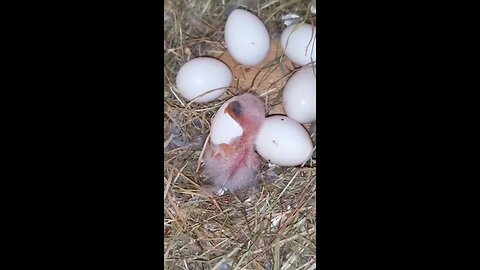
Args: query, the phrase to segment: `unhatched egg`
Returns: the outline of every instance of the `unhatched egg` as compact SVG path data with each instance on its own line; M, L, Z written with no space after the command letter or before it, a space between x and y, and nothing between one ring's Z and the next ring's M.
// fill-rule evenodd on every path
M232 12L227 19L224 32L225 34L225 41L229 54L239 63L248 66L254 66L262 62L266 57L270 47L270 41L269 34L264 24L253 14L245 10L237 9Z
M188 101L195 99L195 101L193 102L204 103L212 101L218 98L224 94L226 90L231 84L233 77L232 73L228 66L219 60L209 57L199 57L189 61L182 66L178 72L176 79L176 85L181 95ZM215 90L206 94L205 93L211 90ZM198 97L203 94L205 94L204 96Z
M263 158L272 163L282 166L296 166L302 164L307 161L311 154L313 149L313 144L309 135L303 126L294 120L286 116L276 115L267 117L259 133L255 143L258 154Z
M289 26L282 32L280 40L282 48L286 56L294 63L301 66L316 61L316 28L311 25L306 23L300 24L293 24Z
M236 98L235 96L224 103L219 109L216 113L212 121L211 128L210 139L213 144L218 145L222 143L229 144L233 141L233 139L238 137L243 134L243 130L241 126L227 113L225 113L225 109L232 100L233 102Z
M316 67L306 66L295 72L287 82L283 90L282 97L284 110L289 117L300 123L308 123L314 121L316 118Z

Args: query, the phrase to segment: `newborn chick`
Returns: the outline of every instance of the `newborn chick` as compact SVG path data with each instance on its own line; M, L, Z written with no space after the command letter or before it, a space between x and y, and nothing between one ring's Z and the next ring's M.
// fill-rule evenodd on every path
M230 102L223 112L217 113L227 113L242 127L243 131L242 135L234 139L232 143L228 144L223 143L218 145L208 144L205 151L205 169L210 181L220 193L221 192L228 190L233 192L250 186L254 184L261 164L261 159L255 151L255 140L266 116L265 108L262 100L253 94L247 93L236 97L238 98Z

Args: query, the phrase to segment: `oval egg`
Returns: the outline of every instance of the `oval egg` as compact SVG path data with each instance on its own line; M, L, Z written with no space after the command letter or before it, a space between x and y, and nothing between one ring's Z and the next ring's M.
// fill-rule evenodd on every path
M176 86L182 96L188 101L194 100L194 102L200 103L204 103L212 101L218 98L224 94L227 88L231 85L233 77L232 73L229 67L221 61L210 57L198 57L189 61L182 66L178 72L176 79ZM195 98L203 94L205 95L195 99ZM215 90L209 93L204 94L211 90Z
M293 24L289 26L282 32L280 40L282 48L286 56L294 63L301 66L305 65L312 62L316 62L316 28L309 24L305 23L301 24Z
M247 11L239 9L235 9L228 17L225 27L224 33L226 46L228 51L235 61L243 65L250 66L254 66L262 62L267 56L270 46L270 41L269 34L265 26L257 16Z
M290 77L285 86L282 93L282 98L283 106L287 116L295 120L300 123L308 123L314 121L316 118L316 67L307 66L298 70Z
M210 136L210 140L214 145L218 145L222 143L229 144L236 138L243 134L243 129L229 114L224 112L226 108L230 102L235 100L237 98L233 97L225 102L218 110L212 120Z
M273 116L267 117L259 133L255 143L258 154L263 158L272 163L282 166L296 166L302 164L307 161L311 154L313 149L313 144L310 136L302 125L287 116L275 115Z

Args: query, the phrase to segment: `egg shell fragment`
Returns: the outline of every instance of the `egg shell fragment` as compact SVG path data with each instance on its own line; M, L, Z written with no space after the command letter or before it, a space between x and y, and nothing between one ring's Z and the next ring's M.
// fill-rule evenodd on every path
M221 61L210 57L198 57L189 61L182 66L178 72L176 79L176 86L182 96L188 101L195 99L194 102L201 103L205 103L210 102L218 98L224 94L227 88L231 85L233 77L232 73L229 67ZM195 98L213 89L218 89L196 99Z
M255 15L247 11L239 9L235 9L229 16L226 22L224 33L226 46L228 51L235 60L237 62L243 65L250 66L254 66L261 63L266 57L270 48L270 39L268 31L262 21Z
M316 67L306 66L297 71L290 77L285 86L282 93L282 100L284 109L287 115L288 116L300 123L310 123L316 119Z
M272 163L282 166L295 166L303 164L310 156L313 150L313 144L310 136L303 126L294 120L286 116L278 115L267 117L259 133L255 143L258 154L263 158Z
M282 32L280 40L282 48L286 56L294 63L301 66L311 63L316 61L316 28L309 24L304 23L302 24L293 24L289 26Z
M243 129L229 114L224 112L226 108L230 102L235 100L237 97L233 97L225 102L218 110L212 120L210 136L210 140L214 145L218 145L222 143L229 144L236 138L241 136L243 133Z

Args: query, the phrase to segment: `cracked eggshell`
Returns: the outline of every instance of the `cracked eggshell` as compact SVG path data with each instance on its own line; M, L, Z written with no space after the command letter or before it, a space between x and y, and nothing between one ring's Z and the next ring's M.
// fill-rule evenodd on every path
M235 61L243 65L250 66L254 66L261 63L266 57L270 48L270 39L268 31L262 21L255 15L247 11L240 9L235 9L229 16L226 22L224 33L226 46L228 51Z
M295 166L303 164L310 156L313 150L313 144L310 136L303 126L294 120L286 116L278 115L267 117L260 131L256 140L256 150L261 157L270 162L282 166Z
M284 109L287 115L288 116L300 123L308 123L314 121L316 118L316 67L307 66L298 70L290 77L285 86L282 93L282 100Z
M210 136L210 140L214 145L218 145L222 143L229 144L236 138L243 134L243 130L241 126L228 114L224 112L226 108L230 102L235 100L237 97L233 97L225 102L218 110L212 120Z
M176 79L176 86L182 96L188 101L190 101L203 94L211 90L218 89L207 94L195 100L194 102L201 103L205 103L210 102L220 97L226 92L226 88L231 85L233 78L232 72L228 66L221 61L210 57L198 57L187 62L179 69Z
M302 24L293 24L289 26L282 32L280 40L282 48L286 56L294 63L301 66L311 63L316 61L316 28L309 24L304 23Z

